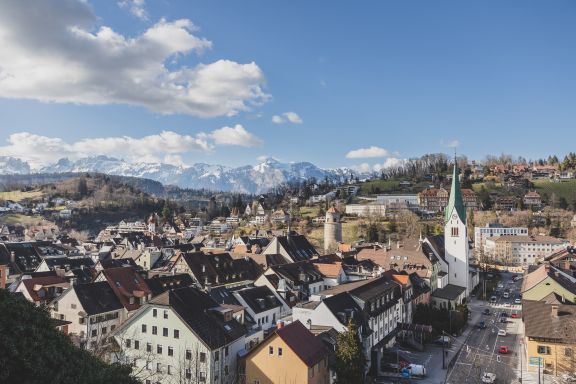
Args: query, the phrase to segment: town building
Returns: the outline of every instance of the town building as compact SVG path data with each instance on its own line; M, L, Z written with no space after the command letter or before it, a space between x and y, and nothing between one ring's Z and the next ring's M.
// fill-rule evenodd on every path
M329 351L319 337L315 336L299 320L286 325L282 324L261 343L245 356L245 383L272 384L300 383L305 384L330 384L329 363L328 365Z
M374 204L346 204L346 214L351 215L356 215L360 217L376 216L381 217L385 217L387 208L386 204L372 203Z
M542 203L540 194L538 192L534 191L530 191L523 196L523 201L524 205L528 207L537 209L541 207Z
M429 188L418 194L418 202L420 210L430 212L444 212L449 200L450 192L443 188ZM475 210L478 208L476 195L474 191L470 189L462 189L459 193L464 205L465 209L470 209Z
M486 239L493 237L508 236L528 236L528 227L507 227L501 224L495 223L489 223L482 227L474 227L474 241L475 253L480 256L486 250L484 250Z
M485 239L484 253L487 258L497 260L503 261L509 264L520 265L528 265L535 264L543 260L547 256L565 247L570 243L567 240L559 239L549 236L535 235L531 236L523 235L502 235L504 236L490 237Z

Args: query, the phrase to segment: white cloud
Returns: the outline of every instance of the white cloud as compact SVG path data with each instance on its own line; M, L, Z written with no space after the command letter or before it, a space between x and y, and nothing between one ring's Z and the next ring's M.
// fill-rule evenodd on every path
M303 120L301 118L297 113L293 112L286 112L279 115L274 115L272 118L272 122L276 124L282 124L288 122L295 124L302 124Z
M405 160L393 157L385 159L384 163L374 163L376 164L363 163L356 165L351 166L351 170L352 169L358 172L364 173L375 172L380 172L387 169L396 167L402 164Z
M148 14L144 7L145 7L145 0L122 0L117 3L122 8L127 9L132 15L142 20L148 20Z
M385 157L390 155L386 149L375 146L372 146L368 148L362 148L355 150L350 151L346 154L346 158L354 159L355 158L368 158Z
M238 124L233 127L223 127L212 132L209 136L214 140L217 145L236 145L246 147L254 147L262 145L262 141L250 133L242 126L242 125Z
M68 142L60 138L55 138L24 132L11 134L8 138L8 145L0 147L0 151L3 155L16 157L29 162L32 168L36 169L65 157L73 160L85 157L103 155L124 159L133 162L164 162L176 165L183 165L182 155L192 151L207 152L211 151L218 145L254 146L263 143L257 138L248 132L241 125L237 125L233 128L225 127L206 133L201 132L195 135L184 135L171 131L164 131L158 134L137 138L126 136L99 138L87 138L72 142Z
M132 37L120 34L105 25L98 25L99 20L86 0L31 0L25 1L7 0L0 2L0 97L51 102L95 105L110 104L125 104L142 107L159 114L185 114L203 117L231 116L267 101L270 97L263 89L265 81L262 71L255 62L243 64L228 60L220 60L210 63L201 63L191 66L178 63L183 59L189 60L191 52L199 54L212 47L212 42L195 34L197 29L189 19L170 21L162 19L139 35ZM128 4L143 7L144 1L129 1Z
M451 141L446 144L446 147L451 148L457 148L461 145L460 144L459 140L455 140L457 139Z

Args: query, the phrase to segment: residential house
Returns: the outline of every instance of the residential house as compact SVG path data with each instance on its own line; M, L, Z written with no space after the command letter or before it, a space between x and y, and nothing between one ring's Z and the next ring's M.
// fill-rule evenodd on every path
M100 271L94 281L106 281L110 286L118 298L120 302L129 313L135 311L152 298L152 292L143 277L134 269L130 267L121 267L119 268L111 268Z
M245 383L272 384L298 383L307 384L328 384L330 380L329 366L328 362L329 351L319 337L313 335L299 320L286 325L282 325L272 333L259 345L248 353L245 357Z
M530 191L524 195L523 200L524 205L531 208L536 208L536 209L540 208L542 204L541 197L539 193L535 191Z
M541 371L556 376L564 374L573 374L576 370L576 337L574 331L576 327L576 306L565 304L555 298L551 298L551 300L541 301L523 300L522 313L524 324L524 344L526 349L527 359L526 357L528 371L537 372Z
M287 314L284 310L285 305L280 301L275 293L267 286L255 286L236 290L232 292L237 301L243 306L256 325L266 331L276 325L276 321Z
M444 210L448 204L450 192L443 188L429 188L418 194L418 203L421 210L431 212L444 212ZM474 191L470 189L461 189L461 193L462 199L466 208L475 210L478 208L476 195Z
M494 207L496 210L511 211L515 210L517 207L518 203L516 198L514 197L497 197L494 203Z
M239 353L245 349L245 329L232 315L234 311L217 304L208 294L192 287L185 287L166 291L143 306L116 330L113 336L121 349L120 353L113 356L116 361L136 367L137 372L142 372L136 377L146 383L167 382L178 381L228 384L237 383L237 360Z
M127 312L110 286L106 281L71 286L51 303L51 316L57 320L71 321L66 330L80 346L95 351L99 351L105 349L110 333L126 319Z
M526 300L538 301L542 300L550 294L554 294L561 298L562 302L568 302L576 305L576 279L564 273L558 269L547 264L542 264L533 271L525 275L522 281L522 286L521 290L523 299Z
M267 255L270 254L280 254L289 262L294 262L311 259L319 256L319 253L304 235L294 234L289 234L285 236L275 236L262 253Z
M36 304L37 305L47 304L62 294L62 293L71 286L63 277L57 276L33 277L29 279L27 276L19 281L13 289L13 292L21 293L27 300Z
M290 305L296 304L294 302L308 300L310 296L318 293L327 288L324 282L324 277L315 267L310 261L302 261L298 262L271 266L253 283L258 286L266 286L277 291L284 300Z

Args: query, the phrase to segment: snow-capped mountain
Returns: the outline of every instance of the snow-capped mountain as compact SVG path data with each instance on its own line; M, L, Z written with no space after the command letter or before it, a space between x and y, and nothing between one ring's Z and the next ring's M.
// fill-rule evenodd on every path
M30 166L27 162L11 157L4 156L0 156L0 173L5 174L11 175L26 174L30 173Z
M313 178L320 180L328 179L336 181L340 181L352 174L357 175L354 171L346 168L332 169L322 169L309 162L283 163L271 158L267 159L255 166L243 166L235 168L201 163L197 163L189 167L184 167L161 163L130 163L123 160L105 156L98 156L84 158L74 161L67 159L62 159L55 163L36 170L31 170L29 164L21 160L8 157L0 157L0 174L58 173L71 172L95 172L113 175L147 178L158 181L166 185L176 185L183 188L203 188L215 190L249 193L264 193L279 185L296 180L305 180Z

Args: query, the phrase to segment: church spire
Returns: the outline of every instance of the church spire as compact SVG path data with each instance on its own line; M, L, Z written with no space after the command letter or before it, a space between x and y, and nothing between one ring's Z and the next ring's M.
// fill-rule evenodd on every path
M452 184L449 198L447 206L445 210L445 222L448 222L450 220L450 216L455 209L462 222L466 224L466 210L463 202L461 189L460 184L459 176L459 172L457 164L456 153L455 154L454 161L454 165L452 179Z

